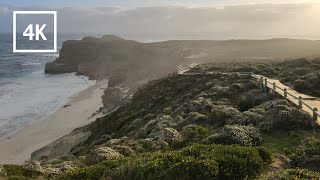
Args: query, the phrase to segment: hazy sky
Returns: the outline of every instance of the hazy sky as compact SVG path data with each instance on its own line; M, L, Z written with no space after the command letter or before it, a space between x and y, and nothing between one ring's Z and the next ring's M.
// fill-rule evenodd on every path
M162 39L245 39L284 38L297 38L320 39L320 4L318 0L270 0L268 1L262 0L154 0L63 0L1 0L0 5L0 32L12 32L12 10L58 10L58 28L60 33L83 33L94 32L108 34L120 34L138 36L146 36L147 38Z
M209 6L226 5L245 4L272 3L276 4L283 3L301 3L312 2L316 2L319 0L2 0L4 4L19 5L25 6L27 5L32 6L36 5L41 6L64 6L62 7L69 6L73 6L75 5L80 6L84 6L88 7L89 6L93 7L102 6L114 6L129 7L152 6L162 6L160 5L169 6L176 5L199 6Z

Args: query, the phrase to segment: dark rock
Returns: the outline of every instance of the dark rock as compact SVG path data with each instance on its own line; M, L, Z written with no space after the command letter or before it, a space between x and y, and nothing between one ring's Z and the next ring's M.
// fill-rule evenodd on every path
M46 63L45 68L45 73L48 74L59 74L64 73L77 72L77 70L78 70L76 65L69 65L63 64L59 64L55 62L48 62L50 63Z

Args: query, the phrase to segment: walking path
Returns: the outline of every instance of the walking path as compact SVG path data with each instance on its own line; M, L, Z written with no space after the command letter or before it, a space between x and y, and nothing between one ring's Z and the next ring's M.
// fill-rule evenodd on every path
M273 89L275 89L275 92L284 97L288 100L302 108L302 110L309 113L317 122L320 126L320 112L315 110L320 110L320 102L318 98L303 94L298 92L287 86L283 84L278 80L274 79L270 79L260 75L254 75L258 80L262 80L260 79L263 78L263 86L265 86L266 82L265 80L267 79L267 86L273 93Z

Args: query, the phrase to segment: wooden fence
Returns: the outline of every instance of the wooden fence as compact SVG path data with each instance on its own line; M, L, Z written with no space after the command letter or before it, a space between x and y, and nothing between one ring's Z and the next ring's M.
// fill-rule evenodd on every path
M279 92L275 91L278 89L282 91L284 93L279 93L280 95L289 100L289 96L297 100L298 107L302 109L304 105L305 106L313 112L313 118L316 122L318 119L319 116L320 118L320 113L319 113L317 108L316 107L312 107L304 101L302 97L300 96L298 97L288 92L288 91L286 88L284 89L280 87L274 82L273 83L268 81L268 79L262 76L258 75L256 75L252 73L252 75L258 79L259 79L259 83L261 87L267 94L268 90L269 89L267 88L271 89L271 93L274 95L277 95L275 94ZM272 88L269 88L267 84L271 85Z
M303 109L303 105L307 107L310 111L311 110L313 118L316 122L318 121L318 117L320 117L320 113L318 112L318 108L314 107L312 107L304 101L302 97L300 96L298 97L288 92L289 91L285 88L282 88L279 86L274 82L269 82L267 78L263 76L254 74L253 72L242 72L239 74L245 75L252 76L256 78L258 80L261 87L263 91L267 93L268 92L268 88L270 89L273 95L277 95L275 94L278 93L283 97L292 102L297 104L299 107L299 108ZM184 71L180 74L187 75L191 75L200 74L204 74L202 73L185 73L185 71ZM297 101L295 102L294 102L288 97L291 97ZM278 89L282 91L282 93L280 93L276 91ZM268 84L272 86L270 87L268 87ZM320 101L319 103L319 108L320 106ZM211 74L209 73L204 73L207 74Z

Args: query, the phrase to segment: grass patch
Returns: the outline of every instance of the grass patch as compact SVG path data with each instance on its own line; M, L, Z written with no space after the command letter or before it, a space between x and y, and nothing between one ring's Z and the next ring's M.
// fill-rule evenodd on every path
M263 146L269 149L271 152L276 153L282 153L285 148L286 148L289 150L293 150L298 147L304 137L304 135L301 136L301 135L302 134L297 132L281 132L277 131L279 132L273 132L272 134L264 135L263 136L262 146ZM305 132L301 133L305 134Z
M303 131L299 130L301 131L291 131L285 132L281 131L277 131L270 134L264 134L263 137L262 146L268 148L271 152L276 153L283 153L283 152L285 148L291 151L293 151L300 145L302 140L309 137L315 137L320 138L320 133L315 131Z

